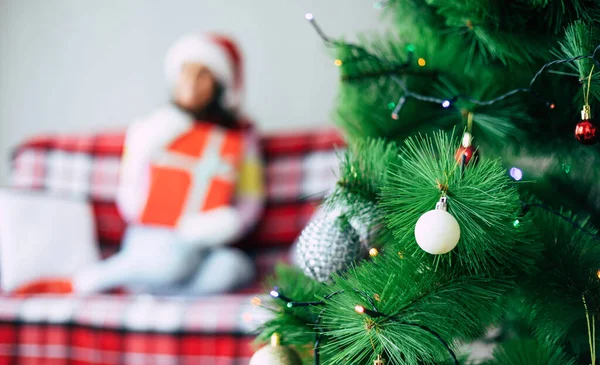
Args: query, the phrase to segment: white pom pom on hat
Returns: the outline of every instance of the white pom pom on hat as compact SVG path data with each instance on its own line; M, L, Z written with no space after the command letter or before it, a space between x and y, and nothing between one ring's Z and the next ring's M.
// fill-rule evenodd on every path
M170 87L174 87L181 71L182 66L187 62L197 62L206 66L213 74L219 83L224 87L223 104L226 107L235 109L239 108L243 89L242 80L242 66L241 53L235 42L226 36L214 34L201 34L197 35L187 35L178 40L168 51L165 61L165 72L167 81Z

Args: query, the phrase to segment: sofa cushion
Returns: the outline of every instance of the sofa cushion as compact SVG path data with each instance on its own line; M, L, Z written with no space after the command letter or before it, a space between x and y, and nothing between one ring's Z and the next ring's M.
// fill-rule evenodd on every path
M18 147L14 153L11 185L18 189L41 190L60 196L86 198L92 201L100 243L118 245L126 226L115 205L115 200L119 178L120 160L123 149L124 131L110 133L64 136L51 135L32 138ZM289 246L306 224L326 192L333 187L336 181L337 159L337 148L345 146L336 130L328 129L301 133L280 134L263 137L261 141L265 163L267 200L264 216L253 235L241 243L245 247Z
M62 199L38 192L20 192L0 189L0 245L1 249L0 262L0 289L10 292L43 278L67 277L84 268L94 264L99 260L99 252L95 238L93 213L88 202L75 199ZM62 219L55 219L58 215Z

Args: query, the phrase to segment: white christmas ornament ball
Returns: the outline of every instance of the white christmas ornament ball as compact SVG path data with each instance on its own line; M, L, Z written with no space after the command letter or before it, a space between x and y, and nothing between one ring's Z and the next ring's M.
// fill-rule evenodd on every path
M415 237L418 244L423 250L431 254L444 254L455 248L460 238L460 226L454 217L446 211L441 209L435 209L427 212L420 217L417 222L415 228Z

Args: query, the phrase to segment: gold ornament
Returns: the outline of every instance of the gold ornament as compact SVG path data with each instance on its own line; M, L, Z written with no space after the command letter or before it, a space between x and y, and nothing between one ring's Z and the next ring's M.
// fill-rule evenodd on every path
M380 356L382 355L378 355L378 358L375 360L374 361L373 365L385 365L385 363L382 357Z
M251 359L249 365L301 365L302 362L298 354L290 347L281 345L281 338L279 334L275 333L271 337L271 344L263 347L254 354Z

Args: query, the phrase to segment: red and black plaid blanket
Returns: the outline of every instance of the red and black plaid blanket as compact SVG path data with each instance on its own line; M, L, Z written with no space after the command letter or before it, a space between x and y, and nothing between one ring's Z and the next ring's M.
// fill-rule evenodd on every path
M160 298L148 296L107 295L83 298L71 296L40 296L21 298L0 295L0 365L17 364L46 365L79 364L159 364L246 365L252 354L253 332L269 315L251 303L260 287L258 281L254 287L237 294L199 298ZM263 137L262 144L266 171L267 203L264 217L253 234L240 245L255 258L260 280L271 272L275 262L286 258L288 248L306 224L323 197L335 185L337 165L336 149L345 145L335 130L320 131ZM115 200L124 134L120 132L81 136L45 136L32 139L18 147L13 157L11 186L19 189L40 190L67 198L86 198L93 204L101 247L108 254L117 250L126 225L115 207Z

